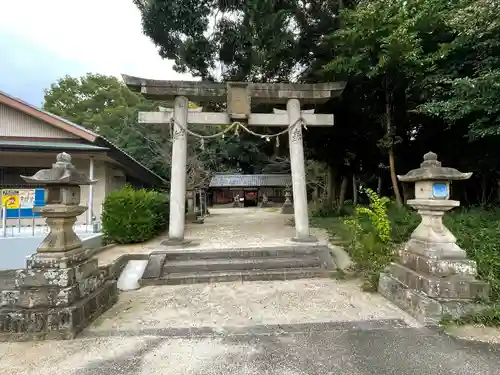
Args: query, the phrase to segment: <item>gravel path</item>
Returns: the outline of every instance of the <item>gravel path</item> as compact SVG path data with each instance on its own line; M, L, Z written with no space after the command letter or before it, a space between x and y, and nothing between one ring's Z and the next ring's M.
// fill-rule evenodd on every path
M305 280L273 281L182 285L176 286L146 287L138 290L121 294L119 303L101 317L88 331L111 332L115 330L128 331L138 331L152 329L198 327L210 327L223 330L223 327L308 323L354 321L384 319L401 319L410 326L419 327L415 320L379 295L362 292L356 281L340 281L328 279L306 279Z
M285 225L294 215L282 215L278 208L263 209L259 208L212 208L210 216L206 218L204 224L187 224L185 238L193 240L196 245L183 247L181 251L256 247L297 246L297 243L291 240L295 235L295 230L293 226ZM130 253L139 254L147 254L155 250L166 249L159 243L166 237L163 236L143 244L115 246L102 252L97 255L100 264L109 264L122 255ZM328 244L328 236L323 229L312 228L311 232L319 239L319 244Z

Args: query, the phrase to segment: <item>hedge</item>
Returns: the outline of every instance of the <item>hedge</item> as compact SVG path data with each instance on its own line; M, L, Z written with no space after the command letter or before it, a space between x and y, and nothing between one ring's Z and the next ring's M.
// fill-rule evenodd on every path
M167 194L155 191L142 189L135 189L130 186L127 186L119 190L114 191L106 197L104 204L102 218L102 227L103 233L107 241L122 244L137 243L147 241L166 229L168 222L169 204Z

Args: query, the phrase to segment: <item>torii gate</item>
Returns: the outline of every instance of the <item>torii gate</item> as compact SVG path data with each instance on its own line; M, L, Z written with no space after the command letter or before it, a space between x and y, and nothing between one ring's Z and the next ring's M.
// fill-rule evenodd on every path
M122 75L124 82L131 90L139 92L149 99L175 101L173 110L153 112L140 112L138 122L149 124L174 124L172 154L170 198L169 238L161 243L167 245L181 245L189 242L184 238L185 222L186 172L187 156L187 135L186 130L189 124L218 125L230 125L237 121L247 126L288 127L294 212L296 235L293 240L299 242L316 242L315 238L310 235L308 212L305 168L302 135L302 125L313 126L334 126L334 114L315 114L310 111L301 111L301 104L321 104L341 94L345 86L343 82L308 84L261 83L239 82L217 83L212 82L174 81L154 80ZM188 99L195 103L207 101L216 102L227 102L227 112L210 112L188 111ZM286 104L286 110L275 110L273 114L251 113L251 107L253 103Z

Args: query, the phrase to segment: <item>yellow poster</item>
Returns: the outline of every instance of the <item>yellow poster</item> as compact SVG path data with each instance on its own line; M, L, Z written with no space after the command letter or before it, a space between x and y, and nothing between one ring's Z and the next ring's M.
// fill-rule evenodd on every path
M19 204L19 191L15 190L2 190L2 206L4 206L8 209L16 209L20 207Z

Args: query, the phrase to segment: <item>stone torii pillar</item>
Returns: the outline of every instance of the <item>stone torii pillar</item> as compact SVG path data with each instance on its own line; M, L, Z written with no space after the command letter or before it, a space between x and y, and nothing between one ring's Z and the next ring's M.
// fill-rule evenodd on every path
M171 166L170 197L169 230L169 239L171 243L184 243L185 214L186 184L187 158L187 135L185 129L187 127L188 111L188 99L184 96L178 96L175 98L173 115L175 120L173 127L172 162Z
M230 125L237 121L247 126L290 127L289 133L293 199L296 228L296 236L292 239L299 242L310 242L316 240L309 234L309 226L302 132L302 120L309 126L333 126L334 121L333 114L315 114L310 110L301 112L301 104L311 105L323 103L334 97L339 96L345 87L345 83L291 84L274 84L239 82L222 83L182 81L162 81L122 75L124 82L131 90L139 92L150 99L174 101L174 109L154 112L139 112L139 122L149 124L174 124L171 178L171 193L169 238L164 245L189 243L184 237L184 218L185 206L187 138L186 130L189 125L197 124L208 125ZM207 101L216 102L227 102L227 112L210 112L188 111L188 100L198 103ZM286 111L278 110L271 114L251 113L251 105L260 103L286 105Z

